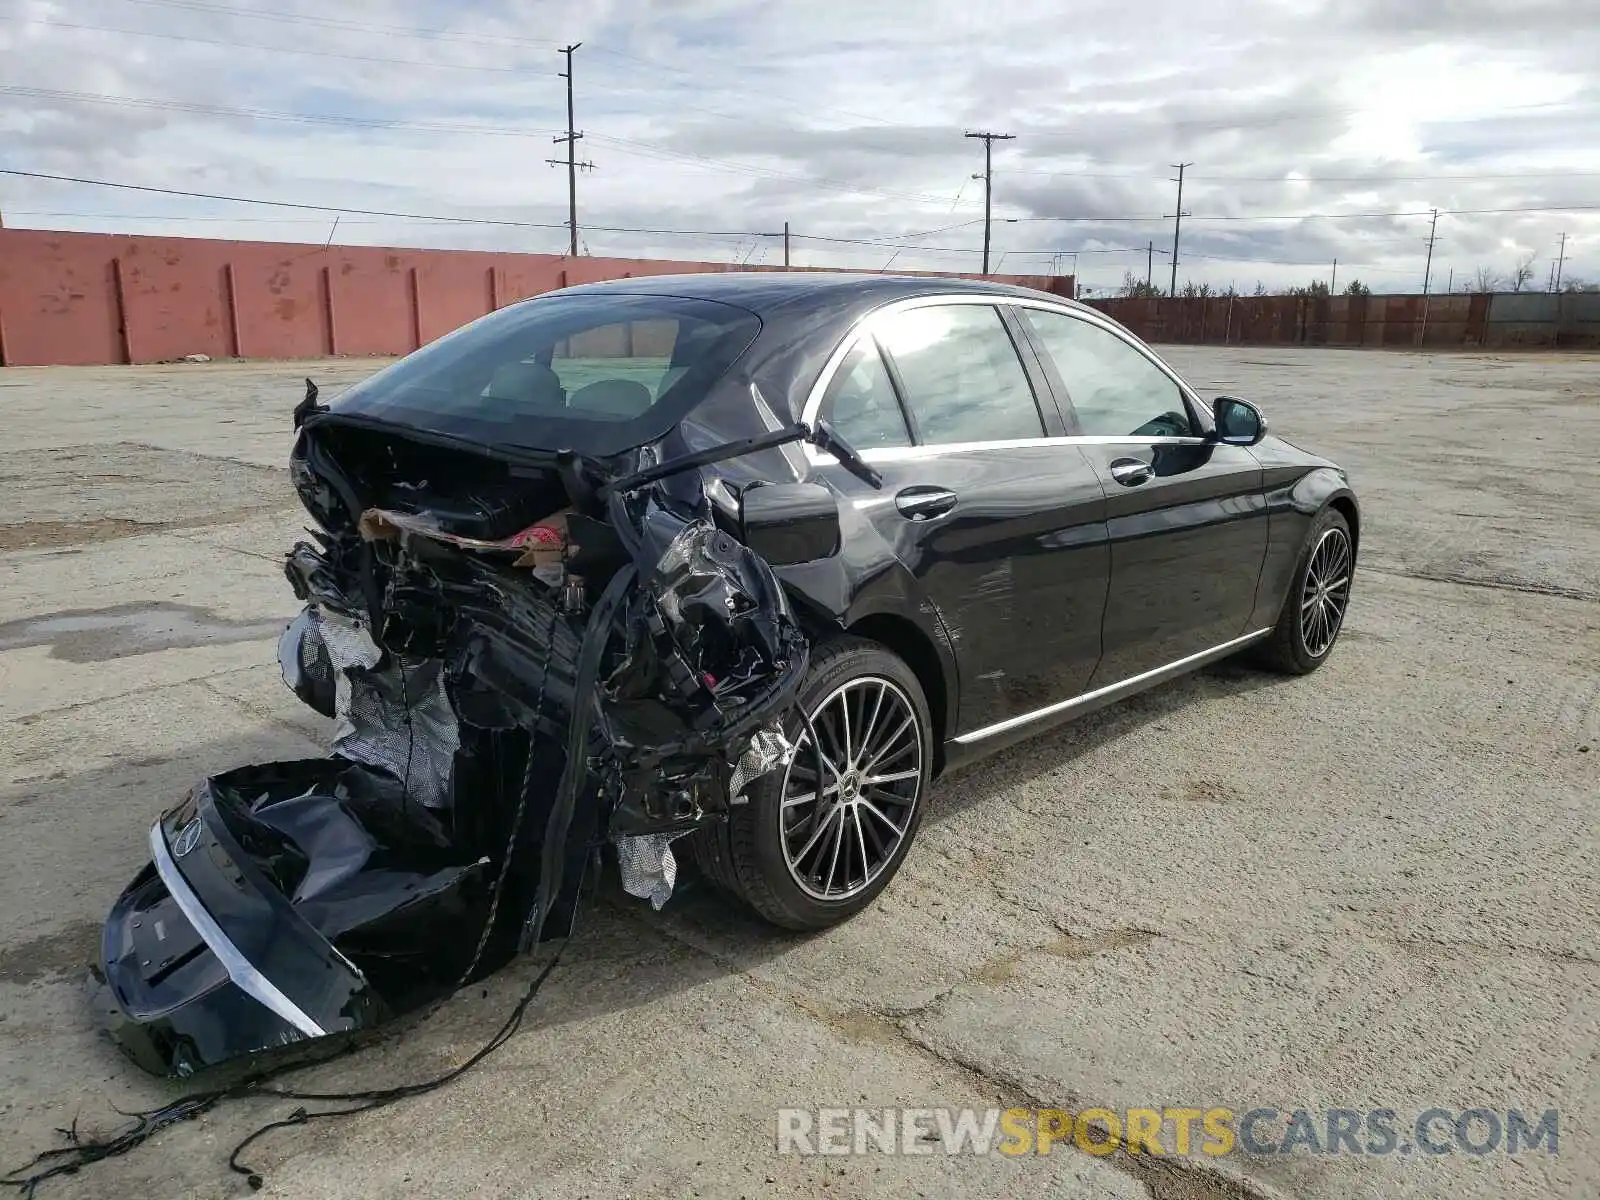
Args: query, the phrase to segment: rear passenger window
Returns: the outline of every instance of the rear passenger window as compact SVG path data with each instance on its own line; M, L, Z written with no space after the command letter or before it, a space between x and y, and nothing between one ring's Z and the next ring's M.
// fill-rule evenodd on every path
M874 324L874 330L904 383L907 402L924 444L943 444L1043 437L1043 424L1031 385L999 312L986 304L924 306L889 315Z
M847 355L834 377L822 406L822 414L854 449L908 446L911 440L902 410L876 344L868 337L862 339Z

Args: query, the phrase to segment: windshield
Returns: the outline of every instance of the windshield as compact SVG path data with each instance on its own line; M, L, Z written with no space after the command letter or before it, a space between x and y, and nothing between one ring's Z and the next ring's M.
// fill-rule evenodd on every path
M756 337L761 320L746 309L718 302L672 296L556 293L487 315L418 350L342 394L330 407L334 413L362 416L495 445L572 450L604 457L660 438L698 402Z

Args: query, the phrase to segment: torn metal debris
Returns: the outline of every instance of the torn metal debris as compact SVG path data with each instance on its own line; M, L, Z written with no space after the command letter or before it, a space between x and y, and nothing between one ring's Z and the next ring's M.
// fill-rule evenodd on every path
M674 842L723 819L754 781L794 757L782 725L807 671L811 642L769 562L743 542L707 496L698 471L704 450L673 464L647 448L614 466L562 456L497 490L490 459L340 422L307 397L292 463L295 482L319 528L286 555L286 578L305 607L279 640L285 684L335 725L328 758L245 766L204 781L150 830L151 862L118 898L105 927L103 959L113 1037L146 1070L181 1077L235 1057L376 1027L500 966L520 949L570 932L582 882L604 846L615 852L625 890L660 909L676 884ZM808 495L803 542L836 547L837 525L817 536L818 502ZM758 439L768 447L810 434L800 425Z

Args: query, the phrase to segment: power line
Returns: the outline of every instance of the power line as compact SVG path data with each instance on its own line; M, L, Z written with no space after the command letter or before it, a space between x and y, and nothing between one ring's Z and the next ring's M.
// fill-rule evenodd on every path
M562 134L562 129L368 118L338 114L296 113L215 104L142 98L15 85L0 85L0 94L203 115L362 128L522 137ZM826 179L671 149L625 138L589 133L591 139L644 156L851 194L867 194L914 202L943 205L945 198L929 194L888 190L850 182ZM1284 221L1364 219L1432 216L1432 209L1389 212L1185 215L1192 221ZM1439 209L1442 215L1485 215L1600 211L1596 204ZM1008 218L1021 222L1132 223L1164 222L1168 217L1105 216Z
M1293 175L1257 176L1222 174L1191 175L1186 178L1191 183L1359 183L1458 182L1566 178L1584 178L1600 176L1600 170L1562 170L1550 171L1528 170L1529 171L1443 174L1414 174L1334 176L1330 175ZM1061 170L1013 167L1010 173L1051 177L1159 181L1167 177L1145 172L1132 172Z
M0 175L185 198L238 203L351 216L367 216L440 223L538 229L563 229L568 224L485 217L469 217L274 200L202 191L159 187L52 173L0 168ZM675 236L734 237L777 236L769 232L696 230L626 226L590 225L595 231ZM882 246L896 249L899 243L892 239L908 240L978 224L977 218L934 229L871 240L793 233L793 239ZM1580 205L1490 209L1438 210L1441 216L1513 213L1562 213L1600 209L1600 205ZM1071 217L1067 218L1013 218L1018 223L1052 221L1066 223L1162 222L1168 218ZM1422 213L1350 214L1312 214L1255 218L1187 216L1189 220L1297 220L1315 216L1431 216L1431 211ZM218 217L190 218L178 214L166 219L229 219Z
M466 225L555 230L570 228L567 223L547 222L382 210L278 200L111 181L49 173L0 168L0 175L179 197L285 208L292 210ZM592 231L661 236L685 236L715 238L780 237L779 233L767 231L683 229L591 224L587 227ZM791 233L793 239L839 244L896 247L899 243L889 240L871 240L824 235ZM902 239L918 238L976 223L969 221L932 230L896 235ZM963 247L928 247L942 252L969 253L971 249ZM163 219L180 220L191 219L179 214ZM203 217L193 219L228 220L224 217Z
M1292 221L1431 217L1435 209L1421 210L1376 211L1342 213L1320 212L1293 214L1232 214L1196 215L1185 213L1185 218L1191 221L1219 222L1230 221ZM1562 213L1600 210L1598 204L1573 204L1482 208L1438 209L1439 215L1464 215ZM1007 222L1032 223L1058 222L1095 223L1152 223L1169 221L1170 215L1139 217L1109 216L1083 217L1040 217L1006 218Z
M718 169L770 180L799 183L825 190L854 195L872 195L918 203L943 205L945 197L921 193L895 191L842 181L793 173L765 167L675 150L629 139L590 133L591 140L610 146L630 151L645 157Z
M0 84L0 94L11 94L36 99L51 99L204 115L366 128L478 134L512 137L531 137L562 134L559 128L519 127L375 119L332 114L289 113L194 102L172 101ZM738 162L672 150L629 139L589 133L590 139L643 155L768 179L797 183L848 194L866 194L930 204L943 204L945 198L926 194L890 191L863 185L812 177Z
M1293 260L1283 260L1242 256L1198 253L1190 251L1185 255L1189 259L1199 259L1207 261L1230 263L1248 263L1258 265L1266 265L1320 268L1325 264L1321 261ZM1382 267L1361 263L1357 265L1364 271L1405 274L1412 274L1414 268Z

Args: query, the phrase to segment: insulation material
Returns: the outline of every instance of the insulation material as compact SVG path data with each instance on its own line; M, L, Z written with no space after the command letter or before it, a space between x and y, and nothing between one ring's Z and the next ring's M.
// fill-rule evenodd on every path
M740 756L734 763L729 782L730 803L737 804L747 803L748 799L744 793L749 784L758 778L792 761L796 748L785 736L779 724L775 724L759 730L753 735Z
M341 757L389 772L404 782L407 798L437 810L449 807L454 758L460 744L458 723L446 691L444 673L440 661L383 654L364 625L352 618L321 608L314 608L313 636L321 639L335 676L335 732L331 747Z
M617 838L613 841L617 851L620 877L625 891L636 898L649 900L653 909L659 911L671 896L675 885L677 865L670 843L684 835L678 831Z

